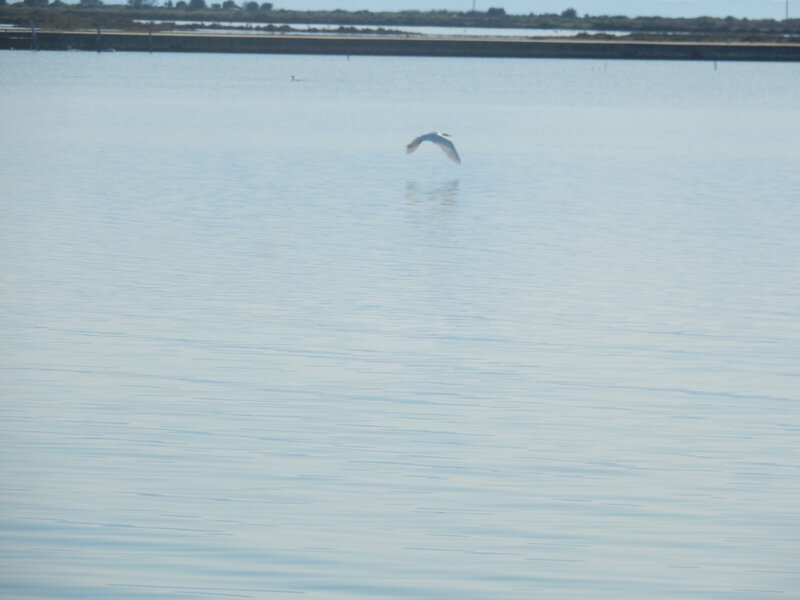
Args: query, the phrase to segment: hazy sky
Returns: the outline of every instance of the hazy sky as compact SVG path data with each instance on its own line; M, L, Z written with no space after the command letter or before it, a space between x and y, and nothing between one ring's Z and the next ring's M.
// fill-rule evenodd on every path
M476 10L485 10L490 7L501 7L510 13L530 13L561 12L567 8L574 8L581 14L622 14L630 16L645 15L674 16L685 16L689 17L705 15L722 17L731 15L736 17L784 19L786 9L786 0L474 0ZM365 10L377 11L410 9L415 10L445 9L452 10L472 10L473 0L273 0L275 8L320 10L324 9ZM791 18L800 18L800 0L789 0Z

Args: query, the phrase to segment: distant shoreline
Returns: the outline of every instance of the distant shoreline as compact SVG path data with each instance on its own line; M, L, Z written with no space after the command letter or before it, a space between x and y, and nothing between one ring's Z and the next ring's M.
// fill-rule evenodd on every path
M556 58L658 60L746 61L783 61L800 62L800 44L747 43L562 39L506 39L470 37L448 38L424 38L389 35L375 36L327 35L183 33L104 31L35 31L15 30L0 31L0 49L168 52L244 53L397 56Z

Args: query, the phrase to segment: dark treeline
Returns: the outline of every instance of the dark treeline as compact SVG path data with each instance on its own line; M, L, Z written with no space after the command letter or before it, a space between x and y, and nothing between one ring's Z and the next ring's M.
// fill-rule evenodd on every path
M756 34L776 36L800 34L800 19L780 20L701 17L685 18L607 16L578 15L573 8L558 14L508 14L501 8L491 8L484 12L420 11L375 12L371 11L297 11L274 8L272 3L261 3L251 0L225 0L220 3L209 3L205 0L167 0L160 4L153 0L129 0L127 5L104 5L102 0L81 0L75 5L56 0L26 0L13 4L0 0L0 20L26 26L32 21L38 26L71 29L97 25L121 28L141 28L133 21L209 21L214 22L237 21L263 23L330 24L401 28L405 26L498 27L515 28L591 30L633 32L648 34L708 34L714 37L724 34L747 36Z

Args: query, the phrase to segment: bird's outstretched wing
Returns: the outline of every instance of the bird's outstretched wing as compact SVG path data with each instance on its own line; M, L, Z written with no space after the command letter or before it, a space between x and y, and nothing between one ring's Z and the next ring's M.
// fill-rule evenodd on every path
M460 158L454 145L451 141L443 137L439 137L435 142L445 153L449 158L455 162L460 164L461 162Z
M425 135L423 135L416 138L411 142L407 146L407 154L414 152L422 142Z

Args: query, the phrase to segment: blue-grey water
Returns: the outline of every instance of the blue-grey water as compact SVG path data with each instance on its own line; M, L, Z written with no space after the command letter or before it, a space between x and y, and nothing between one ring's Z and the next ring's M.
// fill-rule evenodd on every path
M2 52L0 58L0 597L17 599L271 598L280 599L757 599L800 597L800 64L699 63ZM434 128L451 133L464 164L453 164L433 145L405 155L410 139Z

